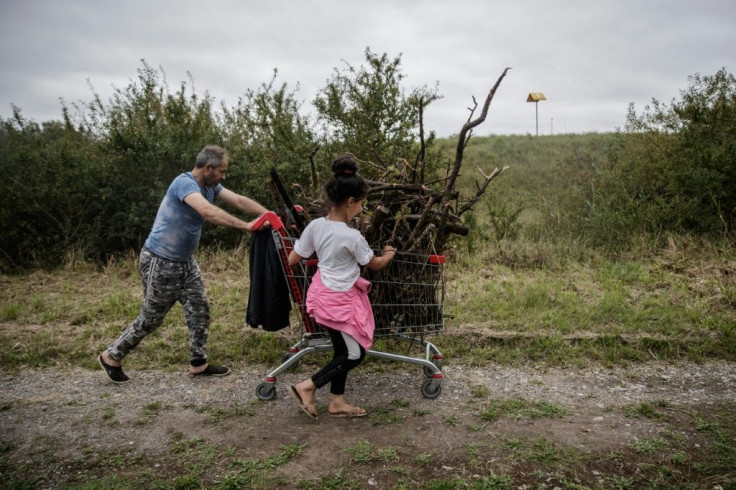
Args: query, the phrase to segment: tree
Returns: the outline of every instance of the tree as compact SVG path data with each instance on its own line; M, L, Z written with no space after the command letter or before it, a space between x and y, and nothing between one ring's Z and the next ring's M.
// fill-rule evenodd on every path
M360 170L369 177L376 177L389 171L397 159L414 160L414 156L426 153L426 143L424 139L422 115L427 106L440 98L436 88L414 88L407 94L401 85L405 77L401 69L401 55L389 59L388 54L377 55L366 47L365 54L366 66L355 67L347 63L342 70L336 68L332 77L314 100L314 105L326 136L328 152L351 152L358 158L372 164ZM434 138L434 132L426 139L431 142Z
M736 78L722 69L712 76L692 75L689 79L689 87L681 92L680 100L674 100L668 105L655 100L639 115L631 103L624 133L618 135L618 145L610 154L609 164L598 171L585 198L586 203L581 222L586 232L598 242L615 242L623 244L632 231L657 234L666 232L732 236L736 219Z
M99 203L101 224L98 252L105 254L139 248L149 232L159 204L173 178L181 172L191 170L197 153L207 144L223 144L223 136L213 115L212 99L207 93L201 98L183 81L176 92L171 92L162 69L155 70L143 60L136 79L124 88L116 88L111 98L104 103L96 93L92 102L77 106L81 128L99 138L101 155L97 163L101 168L102 177L97 183L103 192Z
M278 70L274 70L272 79L257 90L249 90L241 97L233 108L222 106L222 124L226 145L233 161L237 162L233 170L233 177L240 189L261 202L268 203L272 201L267 185L270 168L275 168L281 173L289 176L290 180L313 186L317 185L310 163L310 158L319 147L319 143L308 118L300 113L301 105L296 96L296 91L291 91L285 82L277 87Z
M0 240L0 267L5 270L18 269L31 261L48 267L58 265L65 259L72 261L83 258L95 247L100 231L99 209L95 205L99 198L100 190L97 184L103 176L95 163L98 159L98 141L86 131L75 129L64 110L64 121L49 121L40 126L24 118L19 108L13 107L14 119L0 121L1 158L4 177L0 185L4 205L0 207L0 226L3 230Z

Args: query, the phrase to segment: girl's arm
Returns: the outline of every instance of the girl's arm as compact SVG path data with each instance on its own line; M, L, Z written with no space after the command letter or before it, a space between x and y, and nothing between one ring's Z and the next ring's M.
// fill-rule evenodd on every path
M289 253L288 260L288 264L291 268L292 267L301 261L303 258L293 250Z
M387 266L390 261L394 258L397 252L396 248L389 245L385 245L381 256L374 256L367 265L367 267L373 270L378 270L382 269Z

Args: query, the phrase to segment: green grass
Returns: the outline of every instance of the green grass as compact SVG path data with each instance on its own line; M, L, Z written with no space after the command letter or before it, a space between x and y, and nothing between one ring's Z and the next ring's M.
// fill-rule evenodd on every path
M488 362L564 366L586 365L592 362L613 365L652 360L736 360L736 332L734 251L711 246L697 248L685 241L677 247L639 259L606 257L589 250L576 259L562 258L550 248L542 252L554 258L547 267L504 263L497 247L449 257L446 272L445 312L449 315L444 333L432 339L452 362L480 365ZM0 367L13 371L24 366L52 366L61 362L96 368L95 355L113 341L138 312L141 291L135 261L130 259L101 268L81 265L74 269L2 277L6 285L0 292L1 321L14 327L0 329ZM248 273L244 263L217 259L226 252L204 252L202 263L212 309L212 321L209 347L211 358L234 365L241 363L276 364L300 332L298 316L293 312L291 329L269 333L244 327ZM181 307L175 306L159 329L147 338L129 361L142 368L153 366L179 368L188 359L188 336ZM392 367L387 363L373 366Z
M361 440L347 448L346 451L350 456L351 461L354 463L370 463L373 459L373 453L374 449L372 444L365 440Z
M505 400L494 400L484 406L479 415L481 419L488 422L492 422L497 420L503 416L516 419L523 418L533 419L546 418L559 418L569 414L571 412L566 408L558 405L535 401L531 402L518 398Z
M628 417L638 418L640 417L658 420L663 420L668 418L668 415L662 410L667 407L667 402L656 402L652 404L645 402L641 402L636 405L626 405L622 408Z
M357 489L372 486L398 488L505 489L525 485L532 488L699 488L704 479L718 484L733 481L732 470L736 462L735 429L733 425L734 406L715 407L706 414L677 412L690 418L690 422L662 420L663 425L670 424L670 429L622 444L608 454L592 452L584 447L573 446L541 436L516 435L488 426L485 432L476 434L463 447L426 446L405 435L399 445L381 445L368 433L344 447L330 448L332 469L312 468L309 479L288 477L292 461L300 470L313 461L314 451L321 452L325 448L311 448L299 443L284 445L259 458L251 457L252 448L245 444L239 449L208 442L204 437L175 432L170 437L169 452L150 458L132 446L118 449L81 448L86 457L70 462L56 462L56 456L64 441L40 437L36 446L44 449L35 456L68 475L64 488L157 488L161 489L194 488L232 489L257 488ZM560 416L560 407L515 399L499 404L509 420ZM32 478L33 468L23 463L12 467L4 466L2 456L17 449L3 444L0 448L0 468L10 488L31 488L46 482L40 478ZM639 404L630 409L634 416L649 418L653 410L666 410L672 407L659 401L647 406ZM679 431L697 431L700 437L697 447L689 438L678 436ZM157 413L164 408L152 402L142 410ZM464 427L450 425L450 430L464 431ZM522 419L517 428L529 427Z

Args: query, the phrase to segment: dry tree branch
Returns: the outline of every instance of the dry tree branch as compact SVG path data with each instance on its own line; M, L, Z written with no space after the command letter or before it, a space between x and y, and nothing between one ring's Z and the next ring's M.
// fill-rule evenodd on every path
M429 223L415 242L407 248L407 252L413 252L416 247L428 236L435 227L433 223Z
M460 132L456 149L455 161L445 185L442 200L440 204L440 210L444 212L449 209L451 196L454 191L458 175L461 167L468 135L473 129L485 121L490 105L495 93L503 79L511 68L507 66L487 95L480 115L475 119L470 119L465 123ZM438 249L444 248L445 232L447 219L446 215L443 215L438 228Z
M361 167L365 165L372 167L377 170L381 170L379 171L384 172L388 169L386 167L375 163L369 160L361 160L356 157L353 154L353 156L358 164L359 163Z
M380 192L390 191L414 193L422 193L430 190L422 184L404 184L384 183L366 180L369 186L368 195Z
M495 93L501 82L511 68L507 67L489 92L486 98L480 115L474 120L468 120L462 128L458 137L458 142L455 161L452 171L445 187L446 192L453 189L461 166L464 152L466 135L470 131L485 121L492 100Z
M470 122L476 110L478 105L477 101L474 96L472 96L473 106L467 108L469 112L468 118L466 124ZM463 139L463 147L466 148L473 134L472 128L468 133L467 137Z
M419 220L411 233L404 246L408 251L414 250L415 241L419 232L423 231L424 225L428 218L430 209L434 205L435 201L435 197L431 196L428 200L426 205L421 215Z
M420 168L419 183L423 183L426 163L426 143L424 135L424 124L423 120L424 106L424 102L422 97L420 97L419 104L419 127L420 149L415 161L415 168ZM412 183L416 182L417 175L414 170L411 181Z
M312 189L319 189L320 185L318 174L316 170L316 164L314 160L314 157L321 147L318 143L310 152L308 157L309 159L310 165L311 183Z
M476 194L470 199L457 211L457 215L460 216L467 211L481 198L489 184L494 179L502 172L506 170L510 166L504 166L502 169L495 168L493 172L489 175L485 175L481 168L478 167L478 171L484 178L483 184L477 187Z

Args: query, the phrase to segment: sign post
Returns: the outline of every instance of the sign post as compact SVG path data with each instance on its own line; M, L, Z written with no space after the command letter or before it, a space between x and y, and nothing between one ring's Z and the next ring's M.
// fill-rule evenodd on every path
M544 94L540 92L530 92L526 101L527 102L535 102L536 122L536 136L540 135L539 134L538 123L538 102L542 100L547 100Z

